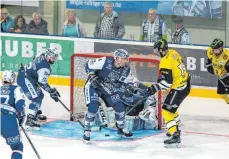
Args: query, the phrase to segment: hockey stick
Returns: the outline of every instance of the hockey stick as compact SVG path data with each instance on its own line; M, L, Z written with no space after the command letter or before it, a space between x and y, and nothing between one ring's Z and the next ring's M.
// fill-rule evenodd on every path
M58 100L61 104L70 114L71 118L73 118L73 120L76 120L82 127L83 129L84 127L84 126L82 122L78 119L73 117L73 115L69 108L59 99Z
M33 150L38 158L38 159L42 159L41 158L33 144L31 140L25 130L23 126L21 126L21 128L26 137L30 144Z

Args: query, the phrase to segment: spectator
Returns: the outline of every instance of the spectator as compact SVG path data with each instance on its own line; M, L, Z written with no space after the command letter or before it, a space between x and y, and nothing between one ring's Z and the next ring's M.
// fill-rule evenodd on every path
M9 15L8 10L5 8L1 8L1 32L8 32L9 31L13 24L13 20Z
M104 6L104 10L105 12L100 15L97 20L94 32L94 37L97 38L111 39L115 38L118 39L122 39L125 33L125 30L123 21L121 20L119 15L114 11L113 10L112 5L110 2L106 2Z
M34 19L30 21L29 25L28 29L29 27L29 32L33 34L49 34L48 31L48 23L46 21L42 19L40 13L34 12L32 15L32 19Z
M85 29L82 23L82 22L79 21L77 17L76 19L76 12L74 11L70 11L70 9L67 13L68 17L68 20L64 22L63 27L62 35L63 34L65 36L83 37L87 37Z
M172 42L170 43L179 44L188 44L190 43L189 38L190 40L189 34L185 28L184 29L183 23L183 19L181 17L177 17L174 22L176 23L176 29L172 34Z
M14 24L12 28L10 28L10 32L21 33L27 33L28 31L28 26L25 19L22 15L17 16L14 20Z
M150 8L148 14L148 20L145 20L142 24L140 36L140 40L142 41L149 42L155 42L159 40L159 39L163 39L167 40L166 25L164 21L158 16L156 10Z

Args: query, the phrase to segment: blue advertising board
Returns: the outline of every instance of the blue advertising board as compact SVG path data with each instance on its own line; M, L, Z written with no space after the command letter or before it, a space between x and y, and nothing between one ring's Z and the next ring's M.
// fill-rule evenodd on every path
M144 1L146 0L132 1L127 0L125 1L109 1L113 4L113 9L118 12L140 13L148 13L149 8L151 8L156 9L158 14L167 15L189 16L194 16L212 18L221 18L222 16L222 0L215 1L195 0L184 1L178 0L172 0L168 1L162 0L158 0ZM66 8L71 9L97 10L102 12L104 10L103 7L106 1L92 0L67 0L66 3Z

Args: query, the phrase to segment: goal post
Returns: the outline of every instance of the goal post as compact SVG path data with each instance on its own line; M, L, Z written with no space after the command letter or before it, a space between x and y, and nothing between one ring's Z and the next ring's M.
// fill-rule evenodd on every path
M71 56L70 84L70 109L71 113L74 117L74 119L82 119L84 116L84 114L87 109L85 102L84 95L84 86L87 79L87 75L85 69L86 62L91 59L96 58L100 58L102 57L113 58L113 55L109 53L76 53ZM130 63L131 70L134 72L134 76L142 83L149 86L151 84L156 83L158 78L160 74L159 72L159 68L160 58L143 55L130 55L129 59ZM160 90L156 95L157 99L158 127L160 130L162 127L162 116L161 112L162 102L162 93Z

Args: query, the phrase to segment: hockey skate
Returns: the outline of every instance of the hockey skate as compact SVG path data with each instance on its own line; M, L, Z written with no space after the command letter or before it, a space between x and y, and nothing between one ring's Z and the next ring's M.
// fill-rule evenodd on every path
M116 126L118 130L117 132L118 134L119 135L123 137L126 137L131 138L133 135L133 133L127 129L125 128L120 128L116 122Z
M36 117L30 114L28 114L27 117L25 124L25 129L32 130L39 130L40 128L40 124L37 123Z
M83 136L83 141L86 145L87 144L90 142L90 137L91 131L85 130Z
M168 138L172 136L168 131L166 134L166 138L167 136ZM178 132L181 137L181 130L178 129Z
M45 115L43 115L41 110L38 110L36 115L36 119L39 121L44 122L48 119L47 118Z
M169 136L168 139L164 140L164 147L167 148L179 148L180 146L181 141L180 137L180 133L179 132L175 132L175 133Z

